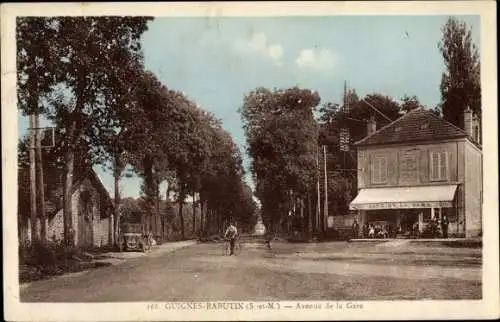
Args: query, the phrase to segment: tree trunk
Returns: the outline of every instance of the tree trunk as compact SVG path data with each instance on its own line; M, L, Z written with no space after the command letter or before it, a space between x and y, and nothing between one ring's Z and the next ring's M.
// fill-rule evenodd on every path
M206 204L204 200L203 200L200 195L200 219L201 223L200 224L201 226L200 229L203 237L204 236L206 235Z
M313 218L312 212L312 208L311 193L308 192L307 194L308 202L308 214L307 229L308 239L311 240L312 238L313 227L312 222L312 216Z
M72 219L72 189L73 183L74 161L74 151L72 146L69 146L65 154L65 173L63 191L63 196L64 208L63 212L64 238L65 244L68 246L75 246L75 239Z
M156 240L160 234L160 214L160 188L159 190L160 183L156 179L155 184L156 193L155 196L156 208L155 215L154 236Z
M168 236L167 237L167 233L165 230L167 225L166 225L165 221L167 221L168 217L169 204L170 200L169 198L170 194L170 184L167 180L166 198L165 207L165 214L164 212L163 216L162 225L163 223L162 230L162 239L166 240Z
M192 230L192 235L195 236L196 236L196 201L195 197L196 193L194 191L193 194L193 202L192 207L193 211L192 218L192 225L193 223Z
M220 215L218 211L214 210L216 219L216 222L215 222L217 234L220 235L221 233L220 228L221 224L221 220Z
M181 234L183 240L185 237L184 223L183 210L183 201L181 197L179 200L179 213L181 224Z
M81 124L80 114L84 107L86 82L84 79L80 78L76 91L76 103L75 108L71 115L71 123L66 134L66 147L64 156L65 162L65 173L63 189L63 204L64 202L63 213L64 241L67 246L75 246L75 237L73 226L72 205L72 192L73 184L74 162L74 158L75 146L80 136Z
M153 161L149 156L145 156L143 160L144 174L145 183L144 187L146 198L146 229L145 233L149 233L151 229L151 221L153 213L154 207L154 197L155 191L154 193L153 170Z
M301 223L302 229L300 229L304 232L307 232L307 226L305 225L304 225L306 217L305 219L304 214L304 200L302 196L300 196L299 199L300 211ZM304 229L305 227L306 229Z
M119 159L119 155L115 155L114 174L114 219L115 217L114 224L114 232L116 237L113 241L112 237L113 235L111 229L111 218L110 221L110 240L109 245L119 244L120 242L119 237L120 213L119 209L121 200L120 196L119 185L121 173L121 168Z
M41 138L38 132L39 124L39 114L35 114L35 127L37 128L36 135L36 162L38 178L38 184L37 184L39 204L40 224L40 238L43 243L47 242L47 219L45 205L45 189L44 185L43 164L41 142Z
M30 115L29 119L30 123L31 130L30 137L30 149L29 153L30 157L30 217L31 239L31 244L35 243L38 239L37 210L36 185L36 163L35 148L36 144L35 133L35 120L34 115Z

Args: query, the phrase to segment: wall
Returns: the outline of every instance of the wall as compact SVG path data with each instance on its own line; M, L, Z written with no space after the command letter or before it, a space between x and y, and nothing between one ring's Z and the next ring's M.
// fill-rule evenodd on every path
M102 219L94 220L93 230L94 234L93 233L94 239L94 246L97 247L101 247L108 246L109 238L109 218L106 218Z
M408 186L449 183L463 180L463 174L459 172L457 155L460 142L446 142L439 144L404 145L388 147L361 147L358 152L358 188L364 188L382 186ZM429 157L430 153L436 151L446 151L448 154L448 180L438 182L430 180L430 174ZM377 185L372 183L372 163L376 156L383 156L387 157L388 165L388 174L387 183Z
M48 224L47 236L49 240L62 241L64 238L64 226L63 209L60 209L53 217L49 219ZM76 223L78 212L78 189L72 195L72 206L73 228L75 231L75 237L78 229Z
M465 223L466 237L477 237L482 232L482 153L471 143L467 141L465 144L465 178L464 187L465 191L464 195L465 207Z
M89 180L84 180L72 194L72 209L73 225L75 240L75 244L79 247L78 234L80 228L78 224L79 212L79 200L80 192L85 189L90 189L92 194L93 210L93 219L92 226L93 238L92 245L96 247L102 247L108 245L109 235L109 218L101 218L101 209L100 196ZM63 240L64 228L63 210L61 209L56 214L48 223L48 237L51 241L55 238L56 242Z

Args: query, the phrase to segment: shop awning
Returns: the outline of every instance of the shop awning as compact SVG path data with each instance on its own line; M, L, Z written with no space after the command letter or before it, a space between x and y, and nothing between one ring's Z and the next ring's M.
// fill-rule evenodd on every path
M420 208L446 208L453 207L453 202L455 194L458 185L441 185L437 186L400 187L382 188L371 188L361 189L359 193L350 205L350 209L355 210L397 209Z

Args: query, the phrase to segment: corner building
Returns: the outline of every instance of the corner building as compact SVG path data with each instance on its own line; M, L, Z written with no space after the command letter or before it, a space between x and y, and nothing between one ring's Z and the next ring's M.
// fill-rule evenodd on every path
M464 113L464 131L429 111L422 108L418 108L409 112L393 122L378 130L372 120L368 125L368 136L355 143L358 153L358 194L350 204L350 208L357 211L361 230L365 223L377 225L388 225L395 228L398 237L408 236L410 230L418 224L418 228L421 233L433 218L440 220L444 214L449 219L448 233L449 237L476 237L481 235L482 227L482 205L483 201L482 172L482 151L479 142L479 123L468 108Z

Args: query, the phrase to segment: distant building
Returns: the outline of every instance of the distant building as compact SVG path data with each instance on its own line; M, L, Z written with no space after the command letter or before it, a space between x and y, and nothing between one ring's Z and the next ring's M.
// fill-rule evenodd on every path
M418 225L420 233L433 218L440 219L445 214L450 222L448 230L450 236L463 237L480 236L482 229L482 210L483 198L482 175L482 151L479 138L479 123L470 110L465 111L464 116L465 131L459 128L423 108L418 108L404 115L395 121L378 130L373 120L368 123L368 136L354 144L358 151L358 194L350 205L351 209L357 210L361 230L365 223L386 224L397 229L403 235Z
M79 247L100 247L109 245L109 225L113 226L113 219L114 205L106 189L90 165L85 167L75 167L75 172L73 177L72 200L72 225L75 245ZM49 240L59 241L63 240L64 233L63 216L63 171L47 171L43 174L46 179L52 178L51 186L46 185L45 197L47 221L47 236ZM29 241L31 237L30 215L29 180L29 168L19 168L19 189L19 236L21 241ZM38 230L42 224L39 219Z
M266 230L264 224L263 224L261 219L260 218L255 226L254 231L255 236L256 235L264 235Z

